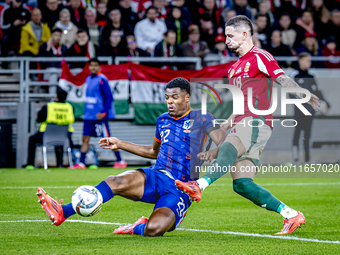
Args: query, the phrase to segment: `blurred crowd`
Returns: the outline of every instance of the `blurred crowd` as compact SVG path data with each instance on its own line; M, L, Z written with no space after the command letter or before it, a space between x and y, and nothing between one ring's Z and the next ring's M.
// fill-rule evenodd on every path
M115 56L161 56L165 57L196 56L203 58L210 53L226 56L234 56L226 47L225 43L224 26L225 22L236 15L245 15L254 22L254 43L257 47L265 49L275 56L294 56L302 52L307 52L314 56L340 56L340 0L327 1L321 0L7 0L0 3L1 23L0 27L1 49L1 56L17 55L28 56L85 56L90 58L98 56L111 56L114 60ZM313 62L313 67L340 68L340 61ZM195 69L195 64L177 65L170 64L160 67L164 69ZM281 67L287 67L287 62L280 62Z

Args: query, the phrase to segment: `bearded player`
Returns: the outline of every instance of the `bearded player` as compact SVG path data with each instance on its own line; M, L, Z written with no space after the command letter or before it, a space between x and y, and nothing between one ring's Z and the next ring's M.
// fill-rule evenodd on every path
M252 39L253 31L253 27L251 22L246 16L240 15L229 20L226 24L225 32L226 38L226 43L228 48L239 55L239 60L231 66L228 72L229 83L242 89L245 100L244 115L232 115L225 124L221 124L221 128L225 130L232 128L225 141L220 147L213 150L201 153L197 156L201 159L210 162L215 158L215 171L217 166L224 167L229 170L231 165L235 171L231 171L231 175L233 179L233 188L235 192L259 206L268 210L276 212L280 214L285 218L282 230L277 235L291 234L301 225L305 223L305 218L302 213L295 210L287 206L274 196L267 190L253 182L258 164L260 155L272 133L273 125L272 115L261 116L253 114L249 109L247 100L248 96L248 88L252 88L252 103L255 109L262 110L268 110L270 106L273 81L275 81L284 88L300 88L297 83L286 75L272 55L261 49L254 47ZM207 187L226 173L226 171L207 172L205 176L195 181L185 182L178 180L175 181L178 188L189 194L192 199L198 202L201 198L201 192ZM316 111L316 106L319 105L317 97L312 94L311 98L308 102ZM293 95L299 98L307 96L302 93ZM255 169L252 171L244 171L244 169ZM231 123L236 124L232 127Z
M225 132L218 126L214 126L212 122L214 118L211 114L201 116L201 109L190 109L190 84L185 78L175 78L167 84L165 96L168 111L157 118L156 131L152 145L139 145L119 140L113 137L109 138L102 138L99 142L104 149L116 150L120 149L143 157L157 159L155 165L149 168L142 168L125 172L116 176L109 176L95 187L99 190L103 197L103 203L107 202L117 196L121 196L131 200L155 204L154 209L149 219L145 217L140 218L133 225L119 227L112 234L138 234L144 236L160 236L167 232L174 230L183 220L191 203L189 196L176 188L174 179L181 179L185 181L191 180L192 166L200 164L197 155L204 147L207 134L213 140L216 145L220 146L226 138ZM75 214L71 203L63 205L49 196L42 188L38 188L39 201L46 212L55 225L60 225L68 218Z

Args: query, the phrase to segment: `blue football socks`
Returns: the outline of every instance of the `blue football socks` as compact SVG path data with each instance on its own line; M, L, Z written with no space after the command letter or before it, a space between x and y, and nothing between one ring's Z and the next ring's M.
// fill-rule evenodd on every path
M104 181L103 181L96 186L95 186L102 195L103 199L103 203L105 203L114 197L114 195L111 189L108 184ZM62 205L63 210L64 218L67 218L75 214L76 213L73 208L72 205L72 203L69 203L65 205Z
M144 224L140 224L136 226L135 225L134 232L134 233L140 235L144 236L144 232L146 224L145 222Z

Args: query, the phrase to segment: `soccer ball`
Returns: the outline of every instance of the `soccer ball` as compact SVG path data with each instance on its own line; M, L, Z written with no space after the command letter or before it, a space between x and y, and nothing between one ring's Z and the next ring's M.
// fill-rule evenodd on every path
M84 217L89 217L94 215L100 211L102 207L103 199L101 193L94 187L89 185L85 185L80 187L75 190L72 196L72 206L75 212Z
M318 112L316 112L316 115L326 115L327 111L328 111L328 107L326 102L322 100L319 100L320 107L318 106L317 105Z

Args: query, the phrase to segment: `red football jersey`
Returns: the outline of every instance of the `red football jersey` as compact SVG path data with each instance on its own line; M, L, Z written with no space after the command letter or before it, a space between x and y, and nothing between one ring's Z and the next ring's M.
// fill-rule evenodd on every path
M240 57L238 61L232 65L228 71L228 77L231 85L236 86L242 90L244 97L244 115L237 115L234 122L236 123L242 120L243 118L252 116L260 118L269 126L272 128L273 117L270 115L261 116L253 114L248 107L248 88L252 87L252 102L255 109L262 110L268 110L270 106L271 100L273 81L285 72L279 67L277 62L271 54L266 51L253 46L249 52L247 52L244 56Z

